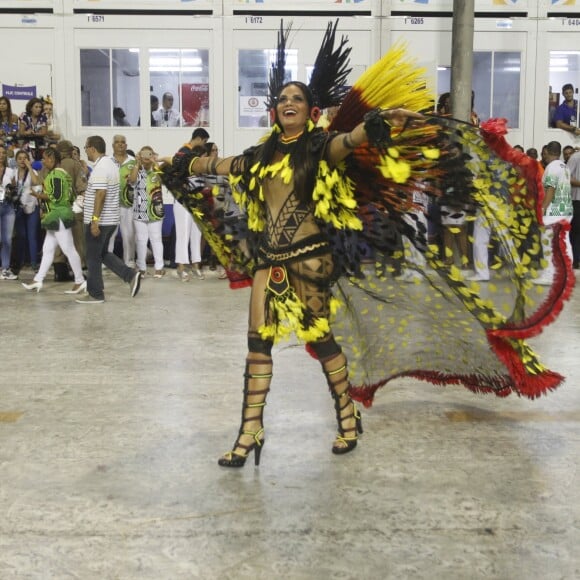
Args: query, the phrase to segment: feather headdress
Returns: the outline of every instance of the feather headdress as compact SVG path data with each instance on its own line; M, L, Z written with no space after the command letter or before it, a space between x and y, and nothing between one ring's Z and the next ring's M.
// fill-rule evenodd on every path
M307 86L312 93L314 105L321 108L339 105L348 91L345 85L347 77L352 70L349 66L349 56L352 48L346 46L348 41L344 35L335 49L338 18L334 23L329 22L316 58L310 80ZM276 56L270 70L268 87L269 95L266 104L269 109L274 108L280 90L285 83L286 50L291 24L285 30L283 21L281 21L277 45Z

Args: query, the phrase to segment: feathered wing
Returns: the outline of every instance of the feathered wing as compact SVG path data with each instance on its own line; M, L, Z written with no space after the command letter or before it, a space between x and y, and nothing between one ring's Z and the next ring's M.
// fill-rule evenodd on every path
M535 289L529 279L535 277L542 263L538 203L542 194L535 176L530 176L526 161L491 149L477 127L451 119L428 116L425 122L391 132L392 141L383 147L362 146L347 161L346 172L353 184L363 229L362 238L369 244L375 265L365 268L363 276L339 280L337 290L347 308L340 310L333 326L351 362L352 397L370 404L377 389L396 377L411 376L439 384L460 384L476 392L492 392L501 397L513 393L533 398L559 386L564 377L544 367L525 339L537 334L556 317L574 282L555 237L553 257L557 273L553 286L546 290ZM361 76L345 99L328 130L351 131L373 108L403 108L424 112L431 110L433 101L419 71L397 46ZM498 272L497 281L484 285L466 281L460 267L447 265L448 257L440 239L422 243L430 221L425 219L425 207L421 208L421 198L424 206L439 207L440 201L462 210L467 216L467 224L481 215L490 226L499 261L490 266ZM400 274L407 272L415 275L411 284Z
M372 245L386 251L389 247L393 250L402 232L415 244L426 247L426 231L414 218L413 209L417 208L416 198L420 194L437 195L436 179L440 176L441 170L438 162L440 131L436 124L425 123L420 125L410 125L401 129L390 129L391 143L383 143L380 147L365 145L356 149L346 162L346 175L353 183L355 196L367 241ZM361 75L345 97L336 115L327 130L331 131L350 131L365 119L365 115L376 109L404 108L415 111L426 111L432 107L433 99L426 85L423 75L424 71L416 67L411 59L406 56L404 47L398 44Z
M434 118L428 121L439 128L441 148L437 168L441 175L428 178L438 193L431 201L434 209L439 208L439 200L467 214L466 227L477 218L490 228L495 257L490 262L492 281L480 284L466 280L465 266L446 263L449 257L440 237L431 239L426 248L419 248L414 237L399 229L398 247L389 252L374 242L387 232L387 227L368 236L369 226L365 221L365 238L374 248L374 266L369 263L362 278L338 281L337 288L346 307L338 313L333 326L351 362L352 396L370 406L376 390L394 378L408 376L443 385L460 384L475 392L490 392L502 397L513 393L531 398L545 394L562 383L563 377L545 366L526 340L537 335L556 318L570 294L575 281L564 249L562 228L556 228L551 257L557 272L550 287L535 287L532 281L545 264L536 204L541 197L535 174L524 172L525 164L514 164L491 150L477 127L450 119ZM375 208L373 224L396 220L386 212ZM412 210L401 216L403 222L414 214L428 228L434 223ZM449 232L458 236L461 229L450 227Z
M247 229L247 218L234 203L229 187L221 194L227 198L217 204L218 187L208 187L203 177L190 176L187 168L195 156L189 155L183 148L174 158L174 164L164 166L161 175L162 182L171 192L177 201L188 209L204 237L225 269L232 289L251 285L251 274L253 270L253 261L248 254L246 245Z
M405 48L401 43L394 46L378 61L367 69L354 84L343 100L340 107L329 128L330 130L349 131L362 121L366 113L375 108L379 107L385 109L400 107L415 111L422 111L433 110L433 96L427 88L425 82L423 69L418 68L406 54Z

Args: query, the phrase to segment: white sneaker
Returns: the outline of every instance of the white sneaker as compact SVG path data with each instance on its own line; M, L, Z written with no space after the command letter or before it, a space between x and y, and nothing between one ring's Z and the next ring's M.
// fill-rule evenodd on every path
M17 280L18 276L13 273L10 269L3 269L0 275L0 279L5 280Z

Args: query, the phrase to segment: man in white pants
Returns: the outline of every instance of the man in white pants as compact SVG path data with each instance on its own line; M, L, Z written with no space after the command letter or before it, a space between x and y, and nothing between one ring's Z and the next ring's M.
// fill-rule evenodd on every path
M135 259L136 253L136 238L135 227L133 217L133 204L128 205L124 203L122 195L120 202L120 222L119 226L123 244L123 260L125 264L131 268L135 268L136 263ZM113 150L113 154L111 158L120 170L125 165L135 162L135 158L127 153L127 143L125 135L114 135L112 144ZM109 243L109 252L113 253L116 235L116 231Z

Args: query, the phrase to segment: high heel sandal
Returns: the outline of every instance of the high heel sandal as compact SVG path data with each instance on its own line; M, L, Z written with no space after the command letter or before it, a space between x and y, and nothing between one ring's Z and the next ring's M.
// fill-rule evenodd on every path
M358 440L358 434L363 434L362 418L358 409L346 391L339 395L333 392L333 397L335 401L335 406L339 431L332 449L332 453L337 454L344 454L350 452L357 446ZM350 428L343 428L343 422L351 418L355 418L355 426ZM352 405L352 412L346 415L342 415L342 412L350 406L348 405ZM341 399L346 398L345 405L341 406ZM354 435L346 435L352 433Z
M344 359L344 363L336 369L328 370L328 360L322 362L324 372L334 401L338 427L338 434L332 447L332 453L337 454L344 454L350 452L357 446L358 440L358 434L363 434L362 419L359 411L348 393L348 389L349 385L346 359ZM344 422L350 419L354 419L354 426L349 428L344 426ZM344 416L342 413L352 405L352 411ZM342 384L344 388L339 393L337 389Z
M64 291L64 294L72 295L81 293L86 292L87 288L87 283L85 279L84 281L78 284L75 284L71 290L68 290Z
M218 460L218 465L226 467L243 467L248 457L252 450L254 451L254 458L255 466L259 466L260 462L261 452L265 443L265 437L260 438L260 435L264 435L264 429L260 428L257 432L247 431L241 431L235 443L232 451L228 452ZM249 445L240 444L239 437L243 435L253 436L254 442ZM236 451L238 447L245 451L241 453Z
M38 281L34 281L30 284L22 283L22 285L26 290L31 291L35 290L38 294L40 292L43 286L43 283Z
M272 375L272 360L248 359L244 376L244 398L242 410L242 418L239 433L231 451L224 454L218 461L219 466L236 468L243 467L251 452L254 451L254 458L255 466L259 466L261 455L265 442L264 429L262 425L263 411L266 404L266 396L269 391L269 386ZM249 372L257 365L269 366L271 372L259 373ZM250 381L266 381L266 389L256 390L249 390L252 387L260 385L250 384ZM254 430L244 428L245 424L253 422L258 423L259 428ZM253 441L247 445L239 440L243 437L252 437ZM246 417L246 411L252 409L258 409L259 413ZM259 399L254 402L248 402L254 397Z

